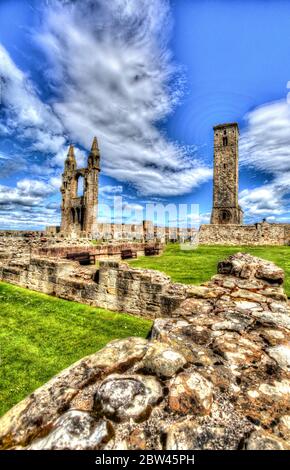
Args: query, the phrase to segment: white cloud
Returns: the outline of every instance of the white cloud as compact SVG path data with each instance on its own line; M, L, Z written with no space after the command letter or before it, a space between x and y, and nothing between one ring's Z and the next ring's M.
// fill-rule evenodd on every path
M247 130L241 135L240 144L240 157L243 164L274 174L286 171L290 172L290 109L289 105L286 100L269 103L259 107L246 115L247 125Z
M256 188L251 190L247 189L243 190L240 194L240 202L243 208L246 212L247 216L260 216L260 217L283 214L286 210L283 203L283 199L285 191L284 187L281 191L277 191L276 181L272 184L267 184Z
M81 3L51 1L44 13L44 27L37 39L48 55L52 67L48 75L61 92L59 101L54 104L54 111L61 119L73 139L88 148L94 135L98 135L102 156L102 172L123 182L132 183L141 194L177 195L185 193L211 178L213 172L196 160L188 158L187 150L170 141L157 128L156 123L167 116L173 110L181 95L181 86L167 46L167 40L170 27L169 2L165 0L113 0L108 2L85 0ZM172 89L173 77L175 85Z
M246 166L268 174L268 181L256 188L243 190L240 194L240 202L248 217L252 219L266 217L270 220L272 216L280 216L278 220L281 220L281 215L287 212L288 196L290 192L289 184L290 178L290 107L286 100L264 104L246 115L247 125L246 130L242 133L240 141L240 159L242 166Z
M59 176L55 176L50 178L49 180L49 184L58 192L60 189L62 183L62 179L60 174Z
M116 195L121 195L123 191L123 186L121 185L104 185L106 186L101 186L99 189L99 196L105 200L113 200ZM128 197L127 194L126 197Z
M59 223L59 213L56 209L43 206L39 207L30 207L20 208L16 206L11 205L9 211L0 209L0 223L1 229L13 229L17 230L34 229L44 228L48 225L55 225Z
M19 172L26 171L28 167L25 158L17 154L12 157L11 155L6 155L0 154L0 173L2 178L5 178L15 174Z
M6 208L6 210L10 210L11 204L22 206L37 206L48 196L55 192L55 187L51 184L38 180L31 180L26 178L17 182L16 188L7 187L9 186L0 185L0 206Z
M17 67L4 47L0 43L0 61L1 103L3 106L3 121L0 128L0 133L6 135L15 133L17 138L33 141L32 150L40 150L47 153L57 151L60 146L64 144L65 140L63 136L63 125L50 106L44 103L40 98L37 89L29 78Z
M65 160L67 156L68 150L66 147L62 146L54 156L50 159L49 164L52 167L58 167L62 169L63 169L64 163ZM86 163L87 157L87 155L80 149L76 146L74 146L74 152L76 159L78 167L84 167Z
M114 185L104 185L106 186L102 186L99 191L100 194L110 194L108 195L114 194L118 194L123 192L123 187L120 185L112 186Z
M6 155L0 152L0 160L9 160L9 157Z

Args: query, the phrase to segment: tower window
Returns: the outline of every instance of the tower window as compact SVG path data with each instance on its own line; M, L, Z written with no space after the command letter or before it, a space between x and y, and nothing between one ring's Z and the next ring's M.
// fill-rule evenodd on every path
M228 145L228 140L227 136L224 136L223 139L223 145L224 147Z
M77 195L78 197L82 197L84 192L84 180L83 176L79 176L77 182Z

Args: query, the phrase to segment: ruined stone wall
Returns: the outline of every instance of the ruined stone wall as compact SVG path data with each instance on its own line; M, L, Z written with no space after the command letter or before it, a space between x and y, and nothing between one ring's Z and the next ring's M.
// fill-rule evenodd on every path
M98 192L100 165L100 154L96 137L95 136L92 146L91 151L88 157L86 168L78 168L75 156L73 145L70 145L63 172L61 190L62 197L61 214L61 232L66 236L80 236L82 235L92 237L96 231L98 202ZM83 184L82 191L78 190L79 184L83 177ZM82 192L82 195L78 194Z
M157 239L163 242L173 240L181 241L184 239L188 239L196 234L196 228L169 227L155 226L150 222L144 220L143 224L104 224L98 223L96 237L97 239L112 240L142 240L140 241Z
M56 236L60 231L60 226L47 226L45 230L45 235L50 236Z
M169 277L156 271L140 269L130 269L127 265L114 262L100 262L98 300L103 307L112 310L124 311L138 315L155 318L160 316L169 315L183 299L187 297L186 287L180 284L175 284L171 282Z
M137 315L152 318L169 315L187 296L192 287L171 283L170 278L163 274L153 270L133 269L126 264L112 261L101 261L98 269L94 266L81 266L76 262L31 256L32 258L8 260L2 260L0 268L0 280L14 284L37 291L56 296L61 298L112 310L131 313Z
M289 308L282 284L284 277L283 271L271 263L240 253L219 264L218 274L203 286L195 287L190 296L179 305L170 318L158 318L154 323L150 339L133 337L111 342L101 350L80 360L60 373L15 406L0 419L0 449L19 450L251 450L290 450L290 319ZM102 275L104 286L110 287L108 277L112 278L111 289L118 284L118 266L107 265ZM142 282L141 278L132 277L131 282ZM116 269L115 277L110 269Z
M290 245L290 224L285 224L284 226L285 242L286 245Z
M261 223L260 224L250 225L229 225L225 226L219 225L201 225L199 233L199 243L202 245L229 245L233 246L250 245L286 245L289 243L290 235L290 225Z
M32 236L43 236L45 232L43 229L43 231L39 230L0 230L0 239L3 237L22 237L27 235Z
M33 255L44 257L62 258L71 253L88 252L95 255L97 259L121 259L121 251L129 249L137 253L137 256L143 256L146 244L142 242L130 242L126 241L122 242L118 241L107 243L94 244L85 238L75 239L36 237L13 237L12 241L10 236L2 236L0 239L0 259L12 259L24 257L29 257ZM163 244L158 243L154 242L148 242L150 246L155 247L161 250L164 248Z
M120 259L122 250L129 249L136 252L138 257L144 255L145 243L132 242L116 243L111 244L105 243L97 245L93 245L87 241L81 239L77 241L69 240L62 243L41 247L35 253L41 256L61 257L65 257L67 254L88 251L92 254L96 255L96 257L101 259L108 258ZM149 245L158 247L162 250L163 246L161 244L151 243Z

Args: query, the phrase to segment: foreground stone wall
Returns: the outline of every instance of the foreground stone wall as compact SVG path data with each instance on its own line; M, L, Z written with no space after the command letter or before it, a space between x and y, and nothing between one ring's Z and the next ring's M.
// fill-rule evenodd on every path
M201 225L199 233L199 243L202 245L223 245L238 246L245 245L243 246L252 245L288 245L290 242L290 225L282 224L270 224L265 222L260 224L250 225Z
M211 449L290 450L290 318L289 309L282 285L284 276L283 271L271 263L238 253L219 265L219 273L203 286L192 288L190 296L176 308L172 317L155 320L150 340L131 338L111 342L102 350L79 361L55 377L9 411L0 421L0 449L130 449L170 449L174 450Z
M130 268L126 263L120 263L113 261L101 261L98 269L94 266L81 266L77 263L63 259L59 260L45 257L45 258L34 256L15 259L0 259L0 280L65 299L122 312L126 312L150 318L154 318L170 314L187 296L192 287L172 283L169 277L156 271Z

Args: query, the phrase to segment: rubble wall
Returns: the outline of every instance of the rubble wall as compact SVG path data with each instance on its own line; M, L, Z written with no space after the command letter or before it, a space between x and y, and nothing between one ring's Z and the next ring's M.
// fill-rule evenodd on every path
M187 290L185 286L172 283L169 277L156 271L130 268L126 263L119 263L115 261L101 261L98 270L96 266L80 266L77 262L32 256L16 260L0 260L0 280L33 290L66 299L102 308L129 313L150 318L154 318L170 314L187 296Z
M276 224L260 223L262 224L248 225L213 225L215 224L207 225L201 225L199 233L199 243L202 245L219 245L242 246L281 245L288 245L290 238L290 226L282 224Z
M218 274L202 286L193 286L188 298L181 302L170 317L155 319L150 339L133 337L111 342L98 352L80 360L57 375L10 410L0 420L0 449L29 450L251 450L290 450L290 315L286 296L283 290L284 272L272 263L239 252L218 265ZM132 288L145 285L145 279L130 270L121 273L117 265L107 264L100 274L104 290L111 288L111 296L120 282L130 281ZM143 271L147 283L149 274Z

